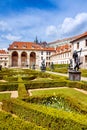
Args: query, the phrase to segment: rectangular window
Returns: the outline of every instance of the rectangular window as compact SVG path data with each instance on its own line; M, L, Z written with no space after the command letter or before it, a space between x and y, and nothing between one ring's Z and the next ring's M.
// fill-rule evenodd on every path
M85 57L85 63L87 63L87 54Z
M49 56L51 53L52 52L49 52Z
M85 41L85 45L87 48L87 38Z
M41 51L41 55L43 55L43 51Z
M41 57L41 60L43 60L43 57Z
M48 60L48 57L46 57L46 60Z
M79 42L77 42L77 49L79 49Z

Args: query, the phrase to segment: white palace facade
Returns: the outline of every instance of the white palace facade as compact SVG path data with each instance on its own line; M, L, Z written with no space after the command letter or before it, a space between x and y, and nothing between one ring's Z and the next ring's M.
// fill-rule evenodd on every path
M51 47L43 47L35 43L29 42L13 42L11 45L10 44L8 49L10 57L9 58L9 66L12 67L27 67L31 68L34 64L37 68L41 66L41 64L42 60L46 60L45 61L46 66L50 65L50 57L53 53L54 55L55 49Z
M70 63L70 59L72 59L72 57L74 50L75 50L79 51L82 47L82 51L83 52L79 53L80 57L80 61L84 63L80 66L83 68L86 68L87 70L87 32L86 32L80 35L69 38L64 38L66 39L59 40L49 43L48 43L46 47L44 47L38 44L31 42L13 42L8 48L8 52L4 51L5 50L0 50L0 64L4 67L26 67L31 68L34 64L38 69L41 66L42 60L46 60L45 61L46 66L49 66L51 63L52 62L55 64L68 64Z

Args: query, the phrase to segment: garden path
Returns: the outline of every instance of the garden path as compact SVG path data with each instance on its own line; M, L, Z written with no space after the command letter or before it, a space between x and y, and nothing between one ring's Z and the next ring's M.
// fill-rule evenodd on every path
M62 76L64 76L68 77L69 76L68 73L66 74L55 72L49 71L45 71L48 73L54 74ZM85 77L81 77L82 82L83 81L87 81L87 78Z
M31 90L30 88L28 91L29 95L32 96L32 91L47 90L58 89L67 88L69 87L56 87L54 88L46 88L34 89ZM82 89L74 88L72 89L74 89L85 94L87 94L87 91Z
M0 94L7 93L11 93L11 98L17 98L18 96L18 91L2 91L4 92L0 92Z
M5 92L0 92L1 93L11 93L11 98L17 98L18 96L18 91L3 91ZM50 71L45 71L48 73L54 74L62 76L67 76L68 78L68 73L66 74L59 73ZM45 90L49 89L53 89L55 88L42 88L44 89L40 89L28 90L30 96L32 96L32 91L38 90L42 90L45 89L43 90L47 89ZM85 94L87 94L87 91L81 89L73 88L76 90L81 92ZM81 80L86 81L87 81L87 78L85 77L81 77ZM7 82L4 80L0 80L2 82ZM55 89L56 89L60 88L58 87L56 88ZM64 87L59 87L62 88ZM64 88L66 88L65 86Z

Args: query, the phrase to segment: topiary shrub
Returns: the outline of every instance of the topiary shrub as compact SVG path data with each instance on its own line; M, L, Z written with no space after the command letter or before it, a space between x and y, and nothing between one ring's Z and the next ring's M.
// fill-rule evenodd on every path
M18 77L18 83L19 81L18 86L18 94L19 98L24 99L22 98L27 98L29 96L24 84L22 83L23 81L21 77Z

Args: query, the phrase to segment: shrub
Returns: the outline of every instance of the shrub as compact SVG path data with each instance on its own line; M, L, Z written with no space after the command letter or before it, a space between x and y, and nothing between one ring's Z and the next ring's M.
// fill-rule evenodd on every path
M23 81L20 76L19 78L18 76L18 83L19 81L18 88L18 92L19 98L23 98L21 99L28 97L29 96L27 91L26 90L25 85L23 83L19 83Z
M46 129L41 127L29 122L23 121L24 120L17 118L19 117L14 117L10 114L6 112L1 112L0 110L0 130L48 130Z
M78 114L71 112L66 112L62 110L58 110L51 108L40 105L32 104L29 103L29 104L19 100L15 99L7 101L5 101L3 102L3 106L4 110L11 112L17 115L23 119L24 119L31 122L36 123L36 124L46 128L50 130L80 130L84 129L86 130L87 128L87 117L83 115Z
M30 89L44 88L48 88L57 87L62 87L66 86L66 81L65 80L63 81L58 81L54 80L50 81L51 80L47 81L49 80L45 81L33 81L26 83L25 82L25 86L27 90Z
M6 82L8 83L1 83L0 86L0 91L14 91L18 89L18 84L16 83L10 83Z
M85 105L81 102L79 101L75 98L73 98L67 95L62 94L64 93L60 94L60 93L54 96L53 94L46 95L36 96L34 96L30 97L26 99L24 99L24 101L37 104L41 104L56 108L62 109L66 111L72 111L84 114L87 114L87 105ZM56 107L55 105L56 103Z
M87 84L84 82L74 81L70 81L68 80L66 85L67 87L76 88L87 90Z
M28 80L26 81L31 80L32 80L36 78L36 76L34 75L29 75L31 76L22 77L23 80Z

